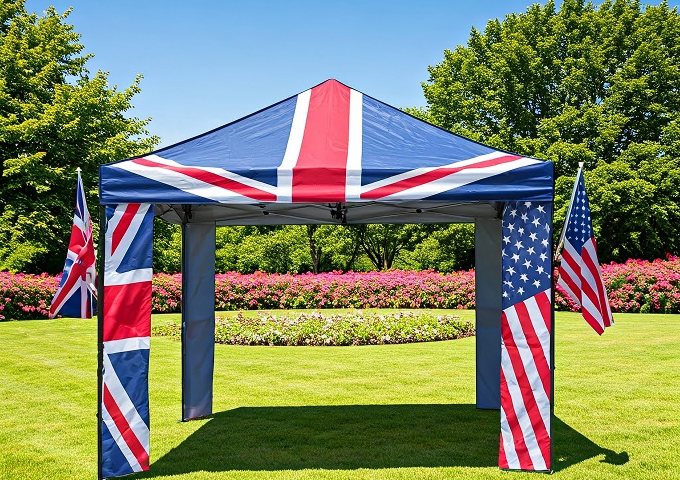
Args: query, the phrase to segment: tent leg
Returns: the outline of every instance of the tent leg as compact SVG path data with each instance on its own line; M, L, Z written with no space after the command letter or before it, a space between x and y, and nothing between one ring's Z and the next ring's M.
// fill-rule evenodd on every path
M502 222L498 219L477 219L475 225L475 271L476 293L476 407L482 409L500 409L500 373L501 351L502 271L502 260L500 255L502 248Z
M97 480L103 479L102 462L103 457L102 442L102 433L103 429L102 425L103 379L103 353L104 349L103 336L103 322L104 316L103 312L104 298L104 261L106 221L106 207L103 205L99 205L99 236L97 254L97 263L100 272L97 282L97 329L98 333L97 338L97 380L98 396L97 419L97 444L98 458L97 463L98 467Z
M182 420L184 421L212 415L214 357L214 340L215 318L214 312L215 298L215 225L184 223L182 227Z

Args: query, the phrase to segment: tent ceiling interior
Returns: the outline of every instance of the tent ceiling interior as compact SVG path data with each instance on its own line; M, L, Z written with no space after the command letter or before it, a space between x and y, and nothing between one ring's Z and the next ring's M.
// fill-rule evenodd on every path
M501 202L433 202L414 201L393 203L370 202L364 203L326 203L282 204L278 203L249 205L224 205L218 204L190 205L170 204L156 205L155 215L171 223L214 223L219 226L232 225L327 224L410 223L459 223L472 222L479 218L499 218L501 206Z

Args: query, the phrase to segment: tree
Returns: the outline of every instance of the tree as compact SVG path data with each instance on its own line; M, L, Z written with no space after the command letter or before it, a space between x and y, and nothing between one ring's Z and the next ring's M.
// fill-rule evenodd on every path
M308 239L309 249L311 259L312 263L312 272L317 275L320 271L320 265L323 252L322 246L318 244L315 234L319 230L319 225L306 225L306 230Z
M181 226L167 222L155 216L154 221L153 244L153 272L176 273L181 271L181 259L182 245ZM216 264L220 262L216 251Z
M216 268L217 272L236 271L243 273L251 273L257 271L272 273L298 273L307 272L312 269L308 240L305 226L297 225L285 225L281 226L254 227L221 227L217 229L216 240Z
M98 216L96 186L99 165L150 151L158 141L158 137L149 137L145 127L149 121L124 116L132 107L131 100L140 90L140 75L129 88L121 91L108 85L107 73L99 71L92 77L85 66L91 55L82 54L83 46L79 41L80 37L66 21L70 10L60 15L51 7L41 16L26 12L23 0L4 0L0 5L0 269L33 272L39 271L58 272L63 266L75 203L76 167L81 167L91 213L96 226Z
M461 270L468 270L474 268L475 243L474 224L468 223L464 224L446 224L434 226L430 234L425 237L422 242L415 246L412 251L405 252L403 263L403 267L416 270L431 269L441 272L451 272ZM401 261L397 267L402 268Z
M626 0L605 1L598 7L580 0L564 0L558 11L551 0L544 6L533 4L524 14L510 14L505 19L489 21L483 33L472 28L468 45L445 51L443 62L429 68L430 78L423 86L428 107L409 109L411 113L455 132L496 147L555 162L556 177L574 176L579 162L585 162L586 170L616 177L626 169L629 177L649 183L653 176L648 169L657 169L661 178L677 169L680 138L680 15L664 1L660 5L643 7L638 1ZM656 220L642 230L627 221L611 222L594 214L595 229L600 232L601 258L618 258L629 254L649 258L662 250L664 245L678 250L678 228L667 228L668 222L675 219L679 200L676 188L666 181L666 187L647 186L639 193L651 203L641 202L626 195L605 196L603 191L614 185L592 185L591 202L593 209L611 216L630 219L631 200L636 206L636 217L653 215ZM639 235L639 248L619 247L630 235ZM643 247L648 241L655 245L649 249ZM607 169L604 165L626 163Z
M637 171L624 161L616 161L610 164L602 164L590 172L584 172L590 199L597 199L591 205L595 236L598 246L599 260L605 263L612 261L622 262L630 258L664 258L666 254L680 251L680 164L670 165L657 159L645 163ZM575 177L563 176L556 182L555 203L564 207L555 212L555 225L563 225Z
M432 225L408 224L403 225L391 224L371 224L356 227L359 235L360 244L364 252L377 270L384 270L392 268L395 260L402 250L411 250L426 237L427 233L432 229Z
M362 253L359 231L359 227L344 225L319 225L312 228L313 233L310 242L310 251L313 244L317 251L319 264L316 273L327 271L365 271L371 269L371 263Z

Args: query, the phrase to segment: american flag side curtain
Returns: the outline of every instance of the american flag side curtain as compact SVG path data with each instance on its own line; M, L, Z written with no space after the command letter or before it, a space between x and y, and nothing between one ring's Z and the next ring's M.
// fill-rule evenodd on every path
M49 311L49 318L54 318L58 315L81 318L91 318L96 308L96 290L95 283L96 273L95 269L96 257L93 243L91 219L87 207L81 175L81 169L77 168L77 177L76 205L67 255L60 284L51 303Z
M499 459L499 467L503 469L537 471L551 471L552 389L553 378L551 364L552 298L552 268L551 263L552 203L510 202L505 207L502 220L502 266L503 272L501 330L501 437Z
M593 232L590 209L581 165L577 174L568 213L562 235L564 244L561 255L558 284L580 307L584 319L600 336L606 327L613 325L613 318L597 255L596 243Z
M100 336L103 343L100 416L100 478L115 477L149 469L149 420L148 375L151 317L153 206L149 204L119 204L114 206L106 206L106 221L104 255L103 313Z

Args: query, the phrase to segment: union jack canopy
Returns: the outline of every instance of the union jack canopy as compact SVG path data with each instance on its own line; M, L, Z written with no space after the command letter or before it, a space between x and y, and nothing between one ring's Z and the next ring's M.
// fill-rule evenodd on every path
M232 123L153 153L100 166L100 216L104 219L102 243L105 273L100 287L99 370L99 478L120 476L150 468L148 377L150 338L152 238L153 215L183 225L182 278L182 418L186 420L211 415L214 342L214 247L216 225L309 224L316 223L390 223L479 222L474 236L478 259L496 259L477 269L477 405L481 408L501 408L500 468L548 472L552 467L552 280L551 247L553 187L553 163L501 151L445 131L331 79L324 83Z
M348 211L342 219L348 223L375 222L384 216L396 221L414 221L396 215L405 211L385 206L427 199L432 204L416 221L426 221L435 213L473 217L478 214L496 215L496 210L485 206L492 202L512 200L533 201L553 201L552 164L494 149L443 130L333 80L329 80L315 87L227 125L150 154L102 166L100 172L101 204L152 203L158 206L156 214L179 224L184 215L180 205L203 205L193 209L195 218L206 218L222 224L330 222L329 212L313 208L304 209L304 204L341 203ZM263 209L273 216L263 219ZM445 218L434 218L430 221L449 221Z

